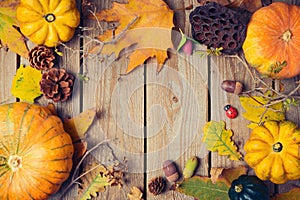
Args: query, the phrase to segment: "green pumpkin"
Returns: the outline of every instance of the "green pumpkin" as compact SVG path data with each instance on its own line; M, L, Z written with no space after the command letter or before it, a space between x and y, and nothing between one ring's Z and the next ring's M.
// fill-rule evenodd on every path
M239 178L233 181L230 188L228 192L228 194L231 200L268 200L270 199L268 189L264 182L258 178L259 177L253 176L241 175Z

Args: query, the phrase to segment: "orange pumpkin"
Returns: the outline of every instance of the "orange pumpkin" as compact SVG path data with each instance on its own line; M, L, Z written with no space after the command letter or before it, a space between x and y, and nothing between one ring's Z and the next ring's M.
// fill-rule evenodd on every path
M248 25L246 37L243 46L245 57L249 64L256 68L261 74L269 76L278 79L290 78L300 74L300 16L300 7L295 5L291 5L281 2L277 2L265 7L264 7L256 11L252 16Z
M72 168L72 162L73 148L72 141L69 135L64 131L62 122L58 117L54 115L46 108L41 106L18 102L16 103L0 105L0 199L14 200L19 199L25 200L30 199L47 199L48 196L58 191L61 185L68 177Z

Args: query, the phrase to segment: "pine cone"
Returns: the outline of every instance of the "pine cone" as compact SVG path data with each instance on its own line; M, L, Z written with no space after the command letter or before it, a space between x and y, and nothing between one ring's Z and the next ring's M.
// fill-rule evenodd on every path
M66 101L66 100L71 96L74 83L74 79L75 79L73 75L66 72L66 70L64 69L51 68L51 69L43 74L42 79L40 82L40 88L46 97L46 98L51 99L55 102L61 101L62 102Z
M246 28L250 17L250 13L244 10L234 10L224 6L215 2L209 2L202 6L198 6L194 11L192 11L189 17L192 28L192 35L194 39L205 45L209 48L214 48L214 49L222 47L224 49L220 52L227 54L234 54L240 51L246 36Z
M151 193L156 196L157 195L162 193L165 187L165 182L163 178L161 177L156 177L152 178L148 184L148 188Z
M53 53L52 49L45 46L36 46L29 52L29 56L28 59L30 63L30 66L39 70L47 70L53 67L54 66L54 62L55 57Z

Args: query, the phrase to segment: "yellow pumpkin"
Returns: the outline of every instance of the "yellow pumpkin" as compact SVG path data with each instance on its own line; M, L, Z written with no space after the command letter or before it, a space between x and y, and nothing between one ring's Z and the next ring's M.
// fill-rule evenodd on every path
M26 36L33 42L37 44L52 47L58 44L58 42L66 42L70 40L73 36L76 28L79 24L80 20L80 14L76 7L76 0L53 0L49 1L39 0L21 0L16 12L16 16L19 23L20 29L22 33Z
M51 114L49 110L44 107L32 104L18 102L16 103L0 105L0 199L13 200L19 199L23 200L40 199L38 200L47 199L52 194L58 191L61 185L68 177L72 168L73 145L70 136L64 131L62 121L56 116Z
M245 57L249 64L256 68L261 74L278 79L290 78L300 74L300 32L299 28L300 24L300 7L281 2L277 2L259 9L253 14L248 24L246 36L243 46Z
M271 121L267 121L262 125L258 126L252 130L249 140L245 143L244 148L246 154L244 158L248 165L253 168L256 174L260 179L265 180L269 180L277 184L282 184L290 180L295 180L300 178L300 162L299 151L300 131L297 127L295 123L288 121L281 122Z

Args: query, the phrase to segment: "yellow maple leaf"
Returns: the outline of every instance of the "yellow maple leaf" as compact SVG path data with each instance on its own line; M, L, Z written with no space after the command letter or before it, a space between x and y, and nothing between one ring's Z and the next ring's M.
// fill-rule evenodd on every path
M204 134L202 140L202 141L206 143L207 149L213 152L217 151L219 155L225 155L229 156L229 159L238 161L242 159L242 156L240 152L238 152L237 147L231 139L231 138L233 134L231 130L226 130L225 127L225 122L222 121L220 122L211 121L207 123L206 124L203 129L204 130Z
M173 44L171 38L173 23L173 12L163 0L129 0L128 4L122 4L114 2L112 9L104 10L96 14L97 19L100 21L115 22L119 22L119 26L114 30L106 30L103 34L98 36L98 39L106 44L101 49L101 53L109 55L114 52L118 58L121 51L125 48L132 47L132 51L129 56L129 61L127 71L128 73L146 61L149 57L156 57L158 65L157 70L159 72L168 56L167 52L168 48L173 48ZM96 52L94 48L89 52ZM96 49L101 47L95 47Z
M273 105L268 108L267 108L263 106L269 102L269 100L263 97L258 96L254 96L250 97L241 96L240 98L240 102L245 111L242 115L245 118L252 122L247 126L252 129L256 127L259 123L263 123L263 122L272 120L277 121L281 121L285 119L285 115L282 103L278 103Z
M27 66L21 65L19 69L17 70L16 74L13 79L12 84L11 91L12 95L20 99L28 102L33 103L35 98L39 97L43 93L40 91L40 87L39 83L42 77L42 73L38 70L29 66Z

